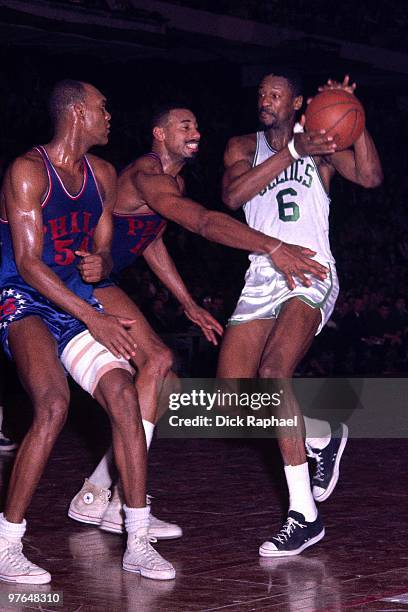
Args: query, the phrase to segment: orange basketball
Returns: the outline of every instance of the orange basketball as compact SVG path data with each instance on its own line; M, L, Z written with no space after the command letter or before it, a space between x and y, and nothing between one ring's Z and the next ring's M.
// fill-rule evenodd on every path
M325 129L328 135L332 135L337 146L337 150L342 150L350 147L361 134L365 125L365 113L363 107L355 95L341 89L329 89L321 92L312 99L307 108L305 114L305 127L307 131L311 131Z

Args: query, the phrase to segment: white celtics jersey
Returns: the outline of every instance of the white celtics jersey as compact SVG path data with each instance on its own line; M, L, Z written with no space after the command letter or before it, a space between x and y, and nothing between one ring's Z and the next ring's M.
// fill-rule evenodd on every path
M294 162L282 172L254 197L244 205L244 209L248 225L253 228L288 243L304 246L316 251L315 259L323 263L334 262L329 243L329 223L328 223L330 199L325 190L315 162L312 157L305 157ZM264 132L257 132L257 143L253 166L257 166L277 152L269 146ZM267 257L263 255L250 254L250 259L259 261L263 259L270 261ZM295 131L301 129L297 123Z

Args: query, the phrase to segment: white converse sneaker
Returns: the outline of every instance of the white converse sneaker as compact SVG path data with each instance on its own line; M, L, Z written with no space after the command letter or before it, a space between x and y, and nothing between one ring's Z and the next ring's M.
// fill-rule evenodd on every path
M149 536L156 538L158 540L168 540L180 538L183 534L182 530L180 526L176 524L163 521L154 516L155 515L150 514L149 519L149 526L148 530Z
M116 484L113 489L111 500L107 506L102 516L100 524L100 529L108 532L122 534L124 533L124 522L123 501L118 487Z
M21 541L17 542L13 542L0 535L0 580L7 582L29 584L45 584L51 582L51 576L47 571L32 563L26 558L22 552L22 545Z
M156 538L151 538L147 533L147 528L141 528L134 534L128 534L127 548L124 554L122 568L130 572L139 573L144 577L157 580L170 580L175 578L175 570L171 563L167 561L151 546L151 542L155 542Z
M122 507L123 501L119 489L116 485L113 490L112 498L103 515L100 524L100 528L105 531L114 533L123 534L125 530L124 527L124 515ZM180 538L182 535L182 529L176 524L163 521L150 514L149 517L149 524L148 533L149 537L153 537L159 540L167 540ZM147 495L146 500L147 505L151 505L151 496Z
M84 485L79 492L75 495L70 504L68 512L69 517L80 522L89 524L100 525L104 513L108 505L111 494L110 490L93 485L88 479L85 479Z

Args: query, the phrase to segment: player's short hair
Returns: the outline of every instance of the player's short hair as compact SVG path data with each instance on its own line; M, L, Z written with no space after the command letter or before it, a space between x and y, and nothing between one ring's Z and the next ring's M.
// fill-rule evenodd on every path
M83 82L69 79L65 79L56 83L51 93L48 104L49 113L54 126L72 104L81 102L85 102L86 92Z
M282 77L286 79L295 97L303 95L303 80L301 74L293 68L281 66L278 66L266 74L262 77L273 76Z
M154 127L162 127L166 125L169 119L171 111L179 109L187 109L190 107L181 101L176 101L160 105L155 108L151 120L151 129L153 130Z

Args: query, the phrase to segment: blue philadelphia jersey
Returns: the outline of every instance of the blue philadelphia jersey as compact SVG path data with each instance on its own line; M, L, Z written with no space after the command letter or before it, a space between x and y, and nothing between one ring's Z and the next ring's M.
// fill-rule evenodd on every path
M165 226L166 222L159 214L125 214L113 213L114 232L111 250L114 265L112 273L117 274L136 260L158 235Z
M50 160L44 147L39 146L34 149L39 152L43 159L48 176L48 189L42 203L43 226L44 238L42 260L64 283L73 292L80 297L87 299L92 298L93 286L83 281L77 268L80 258L74 255L76 250L91 251L93 235L103 209L103 205L94 174L86 156L83 160L83 183L79 192L73 195L68 192ZM20 275L16 266L11 234L8 222L0 218L0 224L2 248L2 258L0 272L0 287L4 288L9 286L25 288L27 285Z

